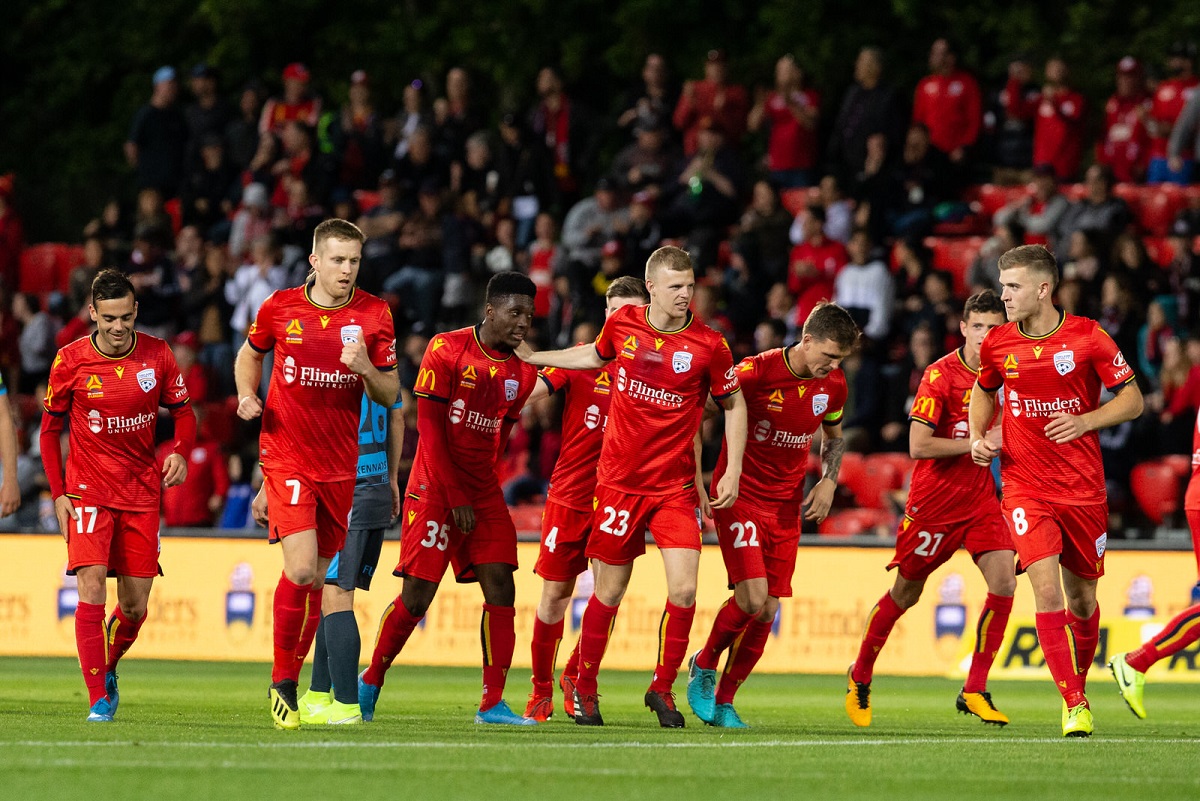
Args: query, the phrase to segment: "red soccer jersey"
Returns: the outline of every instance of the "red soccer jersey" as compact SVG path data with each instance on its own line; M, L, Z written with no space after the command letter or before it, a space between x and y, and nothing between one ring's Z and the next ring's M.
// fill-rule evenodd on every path
M996 490L990 468L975 465L969 452L956 457L918 460L914 468L906 511L909 516L933 523L954 523L971 517L987 504L995 504ZM969 438L969 403L977 375L965 362L961 348L931 363L926 369L914 399L909 419L931 427L935 437L958 440Z
M162 339L136 332L131 349L121 357L106 356L95 346L95 335L79 339L60 350L53 363L44 401L45 412L56 417L68 416L70 453L66 464L64 493L70 497L81 499L85 504L132 511L157 511L160 505L162 477L155 449L155 430L159 406L175 410L189 403L189 395L169 346Z
M802 378L792 371L786 360L788 348L771 350L743 360L736 370L747 403L749 430L739 488L739 501L765 513L784 519L797 518L802 504L808 457L813 435L819 426L840 424L847 395L847 386L843 372L839 368L823 378ZM711 482L714 489L727 468L727 445L723 445Z
M1198 410L1193 432L1192 475L1189 481L1185 495L1184 511L1200 511L1200 410Z
M1151 106L1151 100L1145 96L1121 97L1115 94L1108 99L1105 108L1105 124L1104 135L1097 148L1097 161L1110 167L1117 182L1137 182L1144 176L1149 154L1149 135L1143 120Z
M1008 323L991 330L983 341L978 385L990 393L1002 388L1004 444L1001 453L1001 478L1005 496L1046 499L1066 505L1090 505L1104 503L1106 496L1098 433L1094 431L1061 446L1050 441L1043 431L1053 415L1061 412L1078 416L1098 409L1102 384L1114 392L1135 378L1118 347L1095 320L1061 313L1060 324L1050 333L1037 338L1024 334L1017 323Z
M609 427L604 438L598 469L598 482L632 495L655 495L671 493L695 483L695 459L692 440L699 425L706 396L711 393L718 401L740 390L729 347L721 335L688 315L688 321L679 331L667 332L656 329L648 320L649 306L629 306L621 307L608 318L595 344L600 357L615 362L617 394L611 398Z
M274 349L274 362L260 440L260 458L266 470L292 471L319 482L355 479L363 380L339 361L343 345L354 340L365 342L371 363L381 371L396 369L395 329L387 303L357 288L347 301L336 307L323 307L311 300L307 286L275 291L262 305L247 335L250 346L261 353Z
M981 99L978 85L974 78L960 69L949 76L929 75L920 81L915 92L912 122L922 124L928 129L931 144L939 150L948 154L959 148L973 145L978 137L981 121Z
M768 168L772 170L784 170L811 169L817 162L817 132L798 119L783 97L776 92L771 92L765 102L764 113L770 121L770 132L768 144ZM820 95L814 90L807 89L793 91L794 102L802 107L820 110Z
M1154 121L1160 124L1160 130L1165 130L1165 134L1153 136L1150 141L1150 158L1167 158L1170 131L1186 103L1200 82L1200 78L1184 78L1167 79L1159 83L1154 93L1150 116ZM1184 149L1183 156L1191 157L1192 150L1190 146Z
M1038 115L1034 123L1033 164L1052 164L1059 180L1072 180L1078 170L1083 149L1083 127L1084 99L1080 93L1064 88L1051 98L1043 94L1038 105Z
M446 453L435 453L423 437L419 442L406 492L421 499L434 498L450 508L465 502L473 505L497 499L500 489L496 466L504 420L515 421L537 380L537 371L511 354L505 355L484 348L473 326L434 336L422 360L414 390L417 397L446 404ZM446 481L453 481L454 487L447 487Z
M617 365L615 361L598 370L562 370L545 367L538 375L553 392L565 390L565 402L562 421L562 445L550 481L547 498L576 511L591 511L596 482L596 466L600 456L603 434L607 424L611 396Z

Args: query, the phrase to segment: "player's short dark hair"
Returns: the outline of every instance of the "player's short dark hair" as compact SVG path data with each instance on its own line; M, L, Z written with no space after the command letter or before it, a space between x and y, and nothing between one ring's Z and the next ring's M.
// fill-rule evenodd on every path
M647 260L645 276L648 281L653 279L656 272L661 269L677 271L693 271L694 267L690 255L680 248L672 246L663 246L654 251Z
M315 252L322 242L329 238L365 243L366 237L358 227L349 221L337 218L332 218L321 222L314 231L313 248Z
M606 299L621 298L634 298L645 302L649 302L649 295L643 279L631 276L621 276L611 282L605 294Z
M1013 248L1001 255L998 261L998 267L999 271L1020 267L1025 267L1049 279L1052 290L1056 286L1060 278L1058 264L1053 254L1043 245L1037 245L1024 245Z
M803 325L802 334L811 336L815 340L826 340L835 342L838 346L852 349L857 346L861 333L849 312L841 306L823 299L811 312Z
M1001 299L993 289L985 289L969 297L964 306L962 319L967 320L972 313L983 314L1005 314L1005 308Z
M532 299L536 296L536 286L530 278L522 273L511 271L507 271L495 274L487 284L485 300L490 304L495 304L503 297L513 295L526 296Z
M120 299L137 294L132 283L126 275L115 269L109 268L100 271L92 281L92 303L113 299Z

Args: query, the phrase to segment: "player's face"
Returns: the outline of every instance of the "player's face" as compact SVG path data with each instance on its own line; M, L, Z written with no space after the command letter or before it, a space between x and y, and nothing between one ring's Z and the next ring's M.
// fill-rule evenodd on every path
M811 334L807 334L802 337L800 345L809 373L816 378L823 378L839 367L843 360L850 355L851 348L841 346L833 340L825 339L814 339Z
M508 295L499 298L495 304L488 303L485 309L485 321L501 345L510 349L517 347L525 339L532 321L534 305L532 298L524 295Z
M1001 298L1004 303L1008 320L1014 322L1020 322L1035 314L1044 298L1048 297L1050 290L1048 281L1038 280L1039 276L1024 266L1018 266L1000 271L1000 280L1002 288Z
M606 319L622 307L632 305L644 305L644 300L640 298L628 297L614 297L607 299L605 314Z
M990 330L1004 323L1004 316L997 312L971 312L965 320L960 321L960 331L965 338L967 351L975 354L979 353L983 339Z
M97 301L89 307L91 319L97 324L98 336L102 349L111 354L120 353L127 349L132 338L137 311L137 305L133 293L124 297Z
M322 241L310 256L310 263L315 271L315 280L320 289L333 300L331 306L342 302L350 295L355 283L361 260L362 243L355 240L331 237Z
M660 268L653 277L646 280L646 286L651 298L651 304L673 318L685 317L690 306L695 286L694 272L690 270L672 270Z

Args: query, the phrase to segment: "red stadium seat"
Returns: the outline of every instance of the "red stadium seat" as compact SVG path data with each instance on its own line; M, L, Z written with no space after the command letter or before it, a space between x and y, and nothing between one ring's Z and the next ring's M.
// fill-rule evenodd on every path
M886 462L896 469L898 476L898 483L894 489L902 487L911 474L916 463L907 453L899 452L882 452L866 455L865 460L866 464L881 463Z
M1160 462L1148 462L1134 466L1130 478L1132 493L1143 513L1156 525L1161 525L1167 517L1178 511L1180 507L1180 482L1171 467Z
M1143 238L1143 242L1147 250L1147 253L1151 260L1160 266L1165 267L1170 266L1175 254L1174 245L1170 239L1166 237L1158 237L1148 236Z
M514 526L518 532L540 532L542 515L544 508L544 502L534 504L522 504L510 508Z
M1138 219L1144 202L1148 199L1150 193L1154 191L1155 187L1146 186L1128 183L1118 183L1113 186L1112 191L1113 195L1125 201L1133 218Z
M1174 220L1179 213L1188 203L1187 195L1183 188L1173 184L1163 184L1156 186L1145 187L1134 215L1142 231L1157 236L1167 235Z
M887 461L862 459L861 466L854 467L847 472L845 459L838 481L855 496L858 506L875 509L885 509L887 505L887 495L889 491L899 488L902 480L902 474L894 465Z
M70 273L77 267L83 264L85 260L85 254L84 247L64 244L57 244L56 265L58 276L57 281L59 290L66 292L69 287Z
M32 245L21 252L19 267L18 290L25 293L44 294L58 289L58 250L60 246L54 243Z
M843 536L851 536L859 534L873 534L876 527L891 524L891 516L885 511L873 509L849 509L835 512L821 522L818 528L819 535L832 537Z
M1008 204L1021 199L1030 195L1031 193L1028 185L1007 186L992 184L985 184L978 187L978 211L990 223L996 212Z
M937 237L927 237L923 243L932 250L932 265L934 269L943 270L950 273L953 279L953 290L956 295L965 297L968 289L966 278L967 273L986 240L983 236L949 238Z
M368 190L356 190L353 195L361 213L365 213L379 206L381 202L381 197L380 192Z
M781 191L780 196L781 205L791 216L795 217L809 205L820 203L820 196L818 187L802 188L785 189Z
M1157 461L1170 469L1175 476L1179 479L1186 479L1190 478L1192 471L1192 457L1188 455L1175 454L1162 457Z

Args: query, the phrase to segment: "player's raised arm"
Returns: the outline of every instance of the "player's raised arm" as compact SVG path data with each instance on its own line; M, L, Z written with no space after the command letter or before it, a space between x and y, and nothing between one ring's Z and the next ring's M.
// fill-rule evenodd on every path
M527 343L523 342L513 350L518 358L527 363L538 367L552 367L561 369L576 370L596 369L604 366L610 360L601 357L594 343L591 343L553 351L533 351Z

